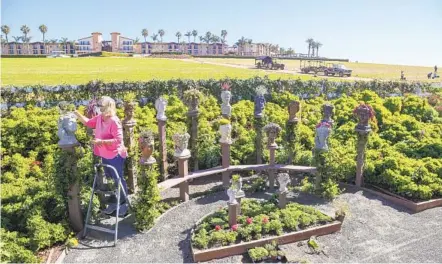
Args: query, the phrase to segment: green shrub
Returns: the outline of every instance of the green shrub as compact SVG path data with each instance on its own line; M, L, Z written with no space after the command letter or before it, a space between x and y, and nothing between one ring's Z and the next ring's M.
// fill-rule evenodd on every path
M270 252L263 247L254 247L256 248L249 249L248 252L249 255L252 260L256 262L268 257L269 253Z

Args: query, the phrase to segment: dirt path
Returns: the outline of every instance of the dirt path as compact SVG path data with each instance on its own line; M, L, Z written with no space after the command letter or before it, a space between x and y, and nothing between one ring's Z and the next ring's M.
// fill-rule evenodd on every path
M182 61L203 64L207 64L221 66L236 68L246 69L266 72L267 73L283 73L301 76L306 74L301 73L298 68L294 68L291 70L276 70L278 71L273 70L257 69L254 67L249 65L241 64L220 63L203 59L198 58L196 59L182 59ZM344 80L361 80L368 81L372 80L371 78L351 77L345 77ZM317 75L318 78L323 78L335 80L342 79L336 77L334 78L321 75Z

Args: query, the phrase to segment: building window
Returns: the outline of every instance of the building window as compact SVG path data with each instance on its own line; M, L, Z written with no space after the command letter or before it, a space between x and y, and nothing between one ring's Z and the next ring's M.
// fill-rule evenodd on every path
M14 49L10 49L9 52L9 54L14 54Z
M38 50L34 49L33 52L33 54L38 54Z

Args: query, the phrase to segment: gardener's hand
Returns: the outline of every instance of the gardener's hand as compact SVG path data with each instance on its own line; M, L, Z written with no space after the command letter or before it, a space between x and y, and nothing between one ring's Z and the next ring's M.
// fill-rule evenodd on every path
M99 139L95 139L93 142L93 144L99 147L103 145L104 144L103 140Z

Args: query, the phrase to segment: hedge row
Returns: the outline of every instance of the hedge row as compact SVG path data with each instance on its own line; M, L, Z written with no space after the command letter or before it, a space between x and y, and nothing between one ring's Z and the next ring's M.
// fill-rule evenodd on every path
M45 58L50 54L42 54L34 55L30 54L24 55L10 55L2 54L1 57L4 58Z
M195 80L178 79L166 80L152 80L145 82L133 82L105 83L99 80L80 85L43 86L39 85L20 87L5 86L1 91L2 103L12 106L18 103L31 104L44 101L44 105L49 106L59 101L81 102L100 95L111 95L115 98L122 98L126 93L131 92L135 93L137 98L146 103L155 101L160 96L164 94L182 96L183 92L193 87L197 87L207 95L213 95L220 101L221 83L230 82L233 103L243 99L251 100L255 95L255 89L261 85L265 86L268 92L288 92L303 98L311 98L323 94L331 98L335 98L344 94L348 95L365 90L370 90L383 97L393 94L401 95L407 93L413 93L419 90L423 92L432 92L441 88L432 86L428 83L413 83L393 81L375 81L336 82L325 80L272 80L266 77L256 77L251 79Z

